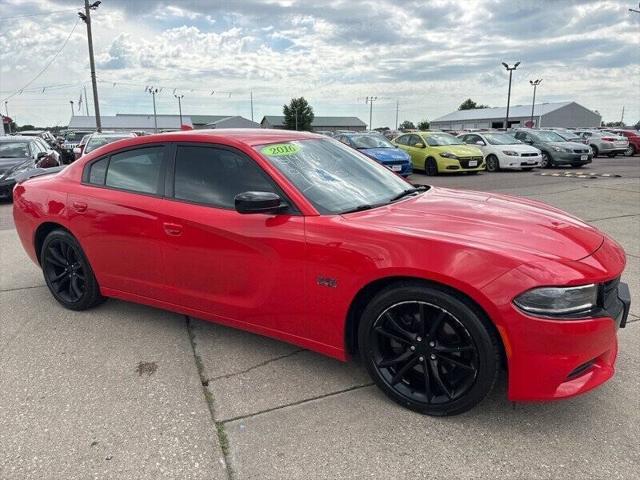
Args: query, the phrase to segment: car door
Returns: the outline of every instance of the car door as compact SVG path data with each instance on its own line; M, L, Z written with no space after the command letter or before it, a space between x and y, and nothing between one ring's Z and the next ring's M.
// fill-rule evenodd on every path
M166 281L171 287L168 298L171 303L214 315L235 325L239 323L254 325L266 333L276 331L297 335L305 334L304 313L304 291L305 254L304 219L273 181L253 159L238 150L227 147L208 144L177 144L175 148L175 157L171 171L173 192L164 209L163 222L165 233ZM242 214L234 209L235 195L249 191L265 191L277 193L290 207L278 215L264 213Z
M165 295L165 276L163 260L164 231L159 217L164 207L163 195L167 160L167 146L154 144L118 151L90 162L84 168L82 182L68 196L69 221L71 230L79 241L92 266L101 287L153 299L163 299Z
M425 148L425 142L419 135L415 134L408 135L406 151L411 156L413 167L417 169L424 170L425 166L426 153Z

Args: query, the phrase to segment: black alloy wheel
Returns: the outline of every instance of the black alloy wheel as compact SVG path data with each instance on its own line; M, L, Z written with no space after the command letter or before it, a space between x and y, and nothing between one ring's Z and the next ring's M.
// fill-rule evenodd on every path
M427 158L425 161L425 174L428 176L437 176L438 174L438 169L436 161L432 158Z
M100 294L98 285L92 270L77 240L69 233L63 230L55 230L46 237L42 247L41 256L41 263L46 283L54 298L66 308L74 310L83 310L96 305L104 299Z
M624 155L627 156L633 156L635 153L635 149L634 145L630 144L628 148L625 151Z
M428 287L413 285L407 288L384 291L365 309L359 335L361 351L368 370L376 384L391 398L402 405L425 414L440 416L459 414L473 407L485 397L492 388L497 376L499 361L499 352L496 338L473 311L465 304L448 293Z
M500 168L499 162L496 156L494 155L489 155L486 159L486 170L490 172L495 172L499 170Z

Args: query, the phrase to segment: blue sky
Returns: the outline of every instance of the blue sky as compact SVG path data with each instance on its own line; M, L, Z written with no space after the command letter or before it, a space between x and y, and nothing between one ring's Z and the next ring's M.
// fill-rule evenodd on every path
M640 15L627 12L638 3L629 1L495 0L459 1L438 0L395 2L391 0L346 1L252 0L215 1L193 0L105 0L94 13L93 25L101 110L103 114L152 112L151 96L144 90L149 84L163 89L157 97L158 113L178 113L174 92L183 95L184 114L232 114L250 117L250 90L254 95L254 117L258 122L264 114L280 114L284 103L292 97L306 96L318 115L355 115L368 122L367 96L376 96L372 126L395 126L396 101L400 106L399 121L432 119L450 112L468 97L491 106L505 105L508 77L500 62L522 62L514 74L512 104L530 104L532 91L529 79L544 78L537 95L537 102L574 100L601 113L606 121L619 120L624 105L626 122L640 121ZM92 111L85 25L76 22L79 0L1 0L0 5L0 99L8 98L9 113L19 122L41 125L66 124L71 116L69 100L77 102L86 84ZM69 42L47 70L19 95L15 92L33 79L59 50L68 36Z

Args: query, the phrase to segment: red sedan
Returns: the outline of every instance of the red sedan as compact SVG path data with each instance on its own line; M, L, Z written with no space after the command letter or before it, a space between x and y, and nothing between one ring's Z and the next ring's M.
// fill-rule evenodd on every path
M558 399L586 392L612 377L617 351L617 329L625 324L630 304L628 287L619 281L626 260L622 248L600 231L556 209L537 202L507 196L430 187L414 187L373 160L327 137L300 132L263 130L219 130L170 133L122 140L95 150L57 174L44 175L19 182L14 191L14 219L23 247L42 270L51 293L63 306L75 310L91 309L107 296L142 303L266 335L343 360L358 352L375 382L394 401L430 416L462 413L480 402L492 389L502 364L508 370L508 396L513 401Z

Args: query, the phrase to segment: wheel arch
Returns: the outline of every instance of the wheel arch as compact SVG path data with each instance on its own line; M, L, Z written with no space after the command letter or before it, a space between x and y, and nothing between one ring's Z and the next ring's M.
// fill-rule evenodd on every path
M45 239L52 231L60 229L65 231L72 235L74 234L69 231L66 227L61 224L54 222L44 222L39 225L35 232L34 237L34 247L37 259L39 264L41 264L41 252L43 244Z
M488 329L491 329L499 341L502 362L506 367L506 357L505 348L502 337L496 325L482 306L468 295L460 290L439 282L418 277L406 276L391 276L377 279L364 286L357 292L348 309L345 327L345 347L348 354L353 355L358 354L358 329L361 316L369 301L375 297L381 291L393 285L409 282L441 290L455 296L476 313L483 321Z

